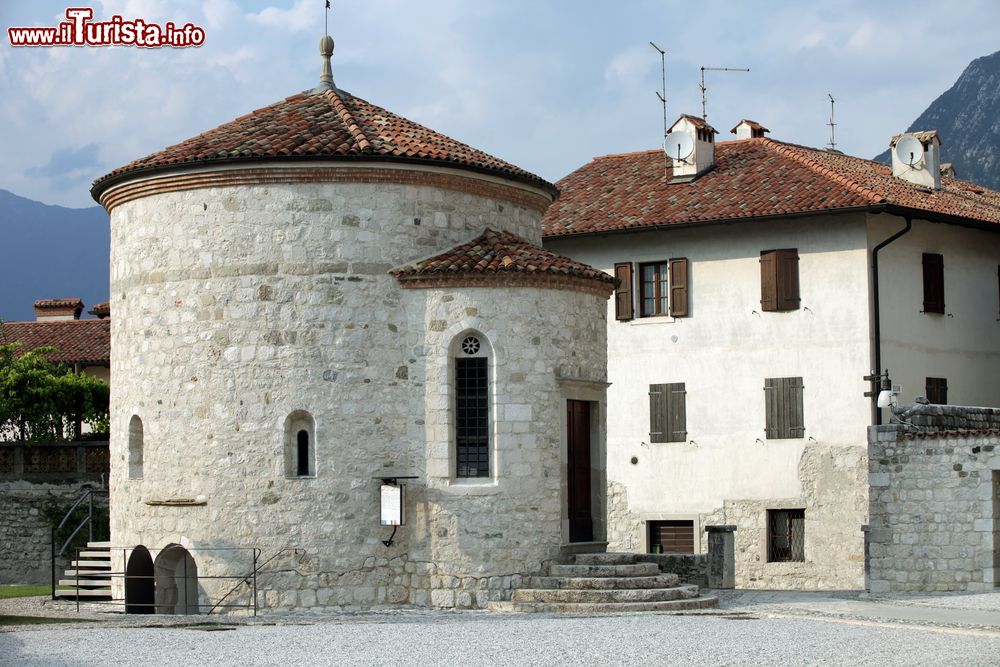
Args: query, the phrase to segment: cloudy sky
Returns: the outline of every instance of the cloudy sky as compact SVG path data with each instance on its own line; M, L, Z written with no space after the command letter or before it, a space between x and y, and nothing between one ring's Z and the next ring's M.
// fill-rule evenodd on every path
M775 138L819 147L829 140L827 92L837 98L837 147L852 154L871 158L955 80L972 59L1000 50L1000 3L995 0L844 0L836 1L699 0L334 0L329 29L337 44L333 62L335 81L343 89L555 181L596 155L650 148L660 144L662 113L654 93L660 86L660 59L647 42L654 41L668 50L667 91L669 117L700 112L699 67L750 67L751 73L708 73L709 120L724 134L744 116L764 123ZM0 187L43 202L74 206L92 205L88 191L93 179L127 162L316 84L320 66L316 45L323 30L323 0L80 0L69 5L93 6L96 20L117 14L153 22L195 23L207 31L205 46L189 49L86 48L11 48L6 35L7 26L53 26L62 18L68 3L45 0L0 0Z

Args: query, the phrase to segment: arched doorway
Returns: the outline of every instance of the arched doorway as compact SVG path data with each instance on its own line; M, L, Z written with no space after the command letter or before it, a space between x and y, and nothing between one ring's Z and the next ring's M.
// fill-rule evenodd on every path
M133 549L129 557L125 573L125 608L127 614L154 614L154 563L149 551L144 546L140 545Z
M154 564L155 596L155 608L157 614L199 614L198 598L197 567L193 558L187 550L178 545L168 545L156 558Z

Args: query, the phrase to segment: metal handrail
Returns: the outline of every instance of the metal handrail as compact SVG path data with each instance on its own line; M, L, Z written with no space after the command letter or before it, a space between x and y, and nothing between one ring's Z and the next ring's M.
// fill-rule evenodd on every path
M253 566L252 571L239 582L228 592L208 611L206 615L211 615L215 610L221 606L226 606L222 603L243 585L249 585L252 587L253 599L252 603L255 617L257 612L257 585L256 581L257 575L263 568L276 559L287 552L291 552L295 555L305 554L305 550L300 548L287 547L280 550L264 562L258 565L257 561L262 552L259 549L253 548Z
M51 599L56 600L56 559L64 555L67 548L73 541L84 526L88 526L88 542L93 542L93 525L94 507L93 500L95 492L106 495L108 490L88 488L67 512L61 522L56 526L51 528ZM75 511L85 502L87 502L87 513L70 535L63 543L60 549L56 553L56 535L67 523Z

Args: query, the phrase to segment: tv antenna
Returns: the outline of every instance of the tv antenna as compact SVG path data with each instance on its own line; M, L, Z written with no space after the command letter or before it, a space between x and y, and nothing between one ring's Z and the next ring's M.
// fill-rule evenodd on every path
M708 71L731 72L750 72L749 68L708 67L701 67L701 78L700 89L702 94L703 120L707 120L707 89L705 81L705 72Z
M668 133L667 118L667 101L665 97L665 56L666 52L650 40L650 45L661 55L661 73L662 79L661 86L661 91L657 91L656 94L662 105L663 123L664 169L664 174L666 177L668 170L668 157L666 147L666 138Z
M831 150L836 150L835 131L836 124L835 121L835 100L832 94L828 94L831 110L829 122L827 124L830 128L831 133L830 136L830 141L828 145Z

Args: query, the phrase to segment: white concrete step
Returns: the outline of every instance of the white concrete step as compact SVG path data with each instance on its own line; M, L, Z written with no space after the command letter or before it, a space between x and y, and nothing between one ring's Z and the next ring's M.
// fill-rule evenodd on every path
M80 569L110 569L110 561L106 560L75 560L70 562L70 566Z
M104 600L112 600L112 594L110 588L102 589L89 589L55 590L55 597L60 598L66 598L73 599L82 598Z
M97 549L97 548L110 549L112 543L108 541L97 541L95 542L88 542L86 547L90 548Z
M111 579L107 578L95 579L60 579L58 582L58 586L70 587L78 587L82 589L103 588L110 588L112 584Z
M79 553L78 557L91 560L110 560L110 552L107 550L84 550Z
M63 576L69 578L91 579L96 578L107 578L110 573L110 568L100 570L80 570L68 569L64 571Z
M682 586L680 587L653 589L619 589L596 590L564 589L520 589L513 592L511 602L558 603L635 603L658 602L696 598L700 592L697 586Z

